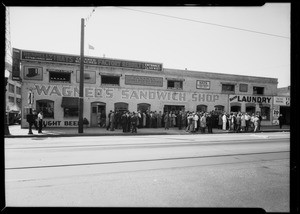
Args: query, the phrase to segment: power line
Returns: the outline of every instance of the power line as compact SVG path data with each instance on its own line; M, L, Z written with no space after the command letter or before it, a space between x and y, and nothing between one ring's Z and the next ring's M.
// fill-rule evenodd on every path
M174 16L157 13L156 13L145 11L129 8L122 7L118 7L118 8L135 11L143 13L146 13L154 15L160 16L177 19L181 20L194 22L199 23L216 26L226 28L237 30L254 33L261 34L269 36L272 36L281 38L290 39L290 37L283 36L279 35L273 34L257 31L251 30L235 27L224 25L213 23L196 20L185 18L178 17Z

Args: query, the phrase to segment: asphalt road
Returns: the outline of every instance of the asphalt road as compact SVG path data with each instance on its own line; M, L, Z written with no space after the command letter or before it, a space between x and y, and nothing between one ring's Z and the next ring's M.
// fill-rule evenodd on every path
M13 138L5 139L5 172L6 200L7 206L87 207L259 207L264 209L268 212L289 212L289 133L246 133L242 134L195 135L124 136L120 137L115 136L99 137Z

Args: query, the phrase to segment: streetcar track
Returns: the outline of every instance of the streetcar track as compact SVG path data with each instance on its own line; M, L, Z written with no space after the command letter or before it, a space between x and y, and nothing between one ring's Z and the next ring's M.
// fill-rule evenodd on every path
M137 148L142 147L165 147L174 146L179 147L177 146L197 145L201 146L212 145L232 145L245 144L246 141L248 145L249 144L261 144L272 143L277 142L281 144L282 140L286 140L286 138L282 138L280 139L266 139L266 140L262 142L261 139L253 139L253 141L249 142L249 140L230 140L230 142L225 142L220 140L216 140L211 142L205 142L193 140L193 142L186 142L186 140L181 142L174 142L152 143L144 143L138 144L140 143L122 144L110 144L94 145L96 144L90 145L76 145L54 146L45 146L29 147L7 148L5 149L9 150L38 149L45 149L76 148L101 147L112 148L117 147L118 149L124 147L122 148L133 147Z
M263 152L249 153L229 154L218 155L198 156L177 157L161 158L147 159L133 160L129 160L109 161L105 162L87 163L68 164L56 165L36 166L13 167L9 168L5 168L5 170L13 170L32 169L47 168L68 167L85 166L94 165L115 164L129 163L148 162L159 161L180 160L189 159L210 158L220 157L241 156L254 155L265 154L284 153L288 153L291 151L276 151L274 152Z

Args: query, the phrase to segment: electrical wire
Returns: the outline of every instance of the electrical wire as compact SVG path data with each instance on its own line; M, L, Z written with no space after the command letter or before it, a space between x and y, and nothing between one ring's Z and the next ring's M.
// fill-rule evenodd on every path
M286 39L290 39L290 37L273 34L257 31L251 30L235 27L224 25L213 23L202 21L185 18L178 17L174 16L157 13L156 13L145 11L140 10L136 9L121 7L117 7L119 8L133 11L150 14L160 16L177 19L181 20L194 22L204 24L216 26L226 28L237 30L254 33L261 34L269 36L277 37Z

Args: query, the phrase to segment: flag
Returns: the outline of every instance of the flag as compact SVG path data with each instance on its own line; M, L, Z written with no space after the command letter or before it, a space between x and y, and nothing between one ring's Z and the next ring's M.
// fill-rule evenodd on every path
M90 49L94 50L95 48L91 45L89 43L89 49Z

